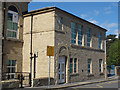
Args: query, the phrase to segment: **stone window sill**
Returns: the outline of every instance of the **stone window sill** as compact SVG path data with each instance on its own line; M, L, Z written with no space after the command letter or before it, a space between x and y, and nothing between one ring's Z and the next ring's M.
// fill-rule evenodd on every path
M22 42L23 44L23 40L11 38L6 38L6 40L11 41L18 42Z
M62 30L56 30L54 31L60 33L64 34L66 33Z
M88 77L90 77L94 76L94 74L88 74Z
M70 76L74 76L79 75L79 73L71 73Z
M103 71L102 73L101 71L100 75L104 75Z
M104 52L104 50L100 49L93 48L93 47L81 46L75 44L71 44L71 47L75 48L86 49L91 50Z

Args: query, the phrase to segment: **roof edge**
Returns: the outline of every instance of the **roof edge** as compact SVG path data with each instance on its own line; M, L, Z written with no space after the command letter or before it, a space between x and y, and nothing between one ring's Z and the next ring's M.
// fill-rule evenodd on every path
M60 10L61 11L65 12L66 13L73 16L74 17L78 18L78 19L80 19L86 22L98 27L104 30L107 32L108 30L100 26L96 25L96 24L92 23L75 15L70 13L55 6L52 6L52 7L45 7L45 8L41 8L41 9L33 10L28 12L27 14L24 15L24 17L31 16L31 15L35 15L36 14L36 12L44 11L44 13L48 10L48 11L52 11L56 9ZM39 13L37 13L38 15ZM46 11L43 10L46 10Z

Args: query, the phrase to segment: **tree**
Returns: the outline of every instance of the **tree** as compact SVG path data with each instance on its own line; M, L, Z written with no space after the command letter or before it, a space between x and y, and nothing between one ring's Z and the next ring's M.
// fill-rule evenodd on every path
M108 49L107 50L107 64L110 65L114 65L119 66L120 64L120 49L119 51L120 45L120 40L118 39L116 40L112 43L110 45Z

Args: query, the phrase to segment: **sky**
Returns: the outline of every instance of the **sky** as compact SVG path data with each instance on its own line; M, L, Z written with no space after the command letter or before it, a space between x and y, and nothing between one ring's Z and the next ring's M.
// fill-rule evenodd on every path
M34 10L35 10L46 7L55 6L68 12L74 15L84 19L95 24L104 28L108 30L106 34L107 35L111 34L115 34L118 35L118 3L116 2L30 2L28 8L29 11Z

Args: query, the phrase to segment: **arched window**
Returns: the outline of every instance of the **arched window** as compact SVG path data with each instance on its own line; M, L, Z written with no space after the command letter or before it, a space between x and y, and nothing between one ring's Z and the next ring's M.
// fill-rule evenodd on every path
M11 5L8 9L8 13L7 22L7 37L10 38L17 38L18 26L18 11L16 7L12 6Z

